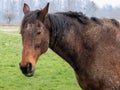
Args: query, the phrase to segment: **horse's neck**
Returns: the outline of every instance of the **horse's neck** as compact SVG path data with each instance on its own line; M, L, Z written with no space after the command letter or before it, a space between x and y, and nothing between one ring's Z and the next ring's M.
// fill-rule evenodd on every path
M78 64L78 56L79 58L78 52L80 55L80 51L81 47L80 48L81 41L80 37L74 37L78 35L75 35L75 31L73 30L67 32L69 33L65 33L65 30L67 29L62 30L64 31L59 31L59 28L56 28L56 26L51 26L54 24L49 24L52 22L48 19L50 21L47 21L49 25L46 26L49 26L50 34L50 42L49 47L60 56L71 65L74 69L78 69L79 66L77 66ZM55 27L56 29L51 28L51 27ZM77 41L74 41L75 40Z

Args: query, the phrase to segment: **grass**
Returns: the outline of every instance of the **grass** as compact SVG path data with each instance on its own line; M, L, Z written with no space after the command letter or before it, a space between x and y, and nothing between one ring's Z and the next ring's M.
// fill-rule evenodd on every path
M36 67L35 75L32 77L25 77L20 71L18 63L20 62L21 56L22 45L21 44L21 37L18 33L18 31L14 31L8 32L5 30L2 29L8 29L11 27L0 27L0 90L81 90L78 85L73 71L71 67L63 60L53 52L49 49L45 54L40 57ZM18 27L14 27L14 29L18 30Z

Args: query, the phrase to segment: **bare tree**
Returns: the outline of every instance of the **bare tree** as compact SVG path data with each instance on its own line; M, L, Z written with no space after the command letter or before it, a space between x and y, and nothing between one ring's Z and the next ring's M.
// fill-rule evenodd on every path
M43 7L44 7L47 2L50 2L50 6L49 13L57 12L70 11L75 11L82 12L88 16L93 16L102 17L106 16L104 17L115 18L113 17L117 18L120 18L120 12L119 14L120 7L112 7L108 5L105 5L107 6L101 8L97 7L97 5L93 2L90 0L0 0L0 22L5 23L6 19L7 21L7 23L12 23L10 22L16 23L16 22L20 23L24 15L23 12L23 7L24 3L27 3L30 7L33 10L38 8L39 9Z
M84 7L84 13L88 15L89 16L95 16L96 11L98 7L96 5L93 1L85 0L86 1Z
M6 18L7 23L11 23L15 18L16 14L17 10L16 12L17 8L16 10L17 6L16 3L18 3L14 0L9 0L5 10L4 9L3 16L5 20ZM6 1L6 3L7 3L7 2Z
M4 14L4 18L8 21L6 22L9 23L15 18L15 14L12 12L7 12Z

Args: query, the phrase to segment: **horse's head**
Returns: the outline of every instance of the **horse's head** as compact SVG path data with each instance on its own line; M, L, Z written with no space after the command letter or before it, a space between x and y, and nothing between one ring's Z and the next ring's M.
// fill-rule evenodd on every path
M38 58L42 53L46 52L49 46L49 32L48 30L43 23L46 15L48 13L49 3L48 3L45 8L44 8L41 10L30 11L30 9L28 5L26 4L24 4L23 11L25 15L22 22L21 27L21 32L23 48L22 53L22 59L20 63L20 69L23 71L21 72L27 76L32 76L34 72L36 61L37 63Z

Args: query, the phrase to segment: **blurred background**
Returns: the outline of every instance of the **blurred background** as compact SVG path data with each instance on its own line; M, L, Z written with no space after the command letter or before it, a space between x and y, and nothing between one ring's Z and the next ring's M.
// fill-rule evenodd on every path
M0 23L3 24L20 24L21 21L23 16L22 7L23 9L23 4L26 3L29 5L32 10L39 9L43 9L41 8L45 6L47 2L50 2L50 6L49 13L51 13L63 11L73 11L82 12L88 16L105 17L110 18L114 18L119 20L120 18L120 1L118 0L0 0Z

